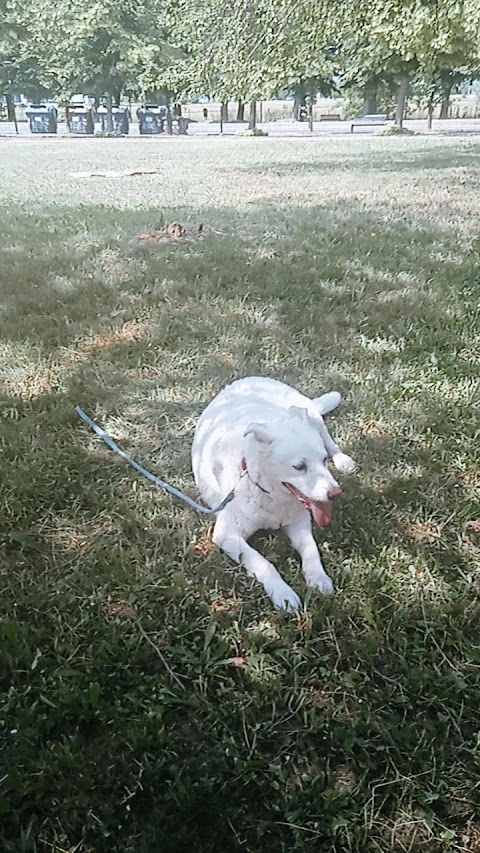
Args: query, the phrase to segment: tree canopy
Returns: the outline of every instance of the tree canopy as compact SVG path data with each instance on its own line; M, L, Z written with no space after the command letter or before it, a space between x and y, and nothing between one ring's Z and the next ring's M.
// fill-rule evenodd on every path
M287 0L122 0L94 0L89 5L82 0L0 0L0 76L3 62L12 63L14 84L26 91L48 91L66 99L75 91L119 99L123 92L145 97L150 92L165 88L176 98L204 94L223 100L234 97L243 100L274 96L279 90L303 88L303 92L329 92L333 87L354 88L374 107L378 91L388 91L393 99L414 84L432 104L436 98L448 97L453 85L480 68L480 5L477 0Z

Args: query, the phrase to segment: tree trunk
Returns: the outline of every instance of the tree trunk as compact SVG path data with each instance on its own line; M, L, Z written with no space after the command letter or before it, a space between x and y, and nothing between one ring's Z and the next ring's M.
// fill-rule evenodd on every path
M296 87L294 97L294 103L293 116L295 121L303 121L306 116L306 93L304 85L300 84L300 85Z
M377 82L369 81L366 85L364 91L364 98L363 115L369 115L377 113Z
M106 98L106 107L107 111L105 121L105 126L106 132L113 132L114 130L112 110L113 102L113 97L111 93L107 93Z
M377 113L377 102L376 97L369 97L365 98L363 108L363 115L371 115Z
M168 135L172 135L173 133L173 122L171 109L170 104L169 102L166 107L166 123L167 131L166 131Z
M365 87L365 99L363 103L363 116L375 114L377 111L377 87L376 82L375 85L371 84Z
M249 130L256 130L256 122L257 102L254 98L250 102L249 122L248 127Z
M8 119L14 123L16 135L19 133L18 125L15 108L15 104L14 97L12 89L12 83L9 77L8 82L8 93L6 97L7 109L7 113Z
M220 117L222 124L229 121L228 102L229 101L222 101L221 105L220 116Z
M409 82L409 78L407 74L404 74L401 79L397 99L395 118L395 124L400 127L403 127L403 123L405 114L405 108Z
M427 128L429 131L432 130L433 118L434 103L433 102L433 96L430 96L427 107Z
M237 121L242 122L244 121L244 117L245 105L243 101L239 99L237 105Z
M452 86L450 85L443 87L441 107L439 119L448 119L449 117L450 98Z
M9 122L15 122L15 108L13 100L7 91L6 98L7 116Z
M309 97L308 102L308 114L309 132L313 134L313 97Z

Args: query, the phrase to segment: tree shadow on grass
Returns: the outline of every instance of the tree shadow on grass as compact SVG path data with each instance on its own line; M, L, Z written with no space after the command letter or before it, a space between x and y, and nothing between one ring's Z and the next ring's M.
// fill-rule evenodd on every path
M4 288L1 321L2 334L9 341L37 337L39 346L44 337L47 347L66 345L80 335L134 318L158 305L166 312L171 299L178 323L171 328L172 341L177 342L182 321L199 338L209 318L204 315L209 304L214 312L245 296L245 309L279 305L285 336L302 332L315 320L317 335L325 334L329 343L328 327L336 332L336 323L343 319L340 331L346 332L346 322L358 325L360 318L367 332L380 331L405 309L417 310L419 295L426 302L447 287L464 283L474 270L475 261L451 227L448 232L429 222L422 228L401 220L384 221L383 217L364 210L359 202L332 202L318 207L281 209L274 205L256 206L254 214L245 213L245 224L229 234L208 236L205 240L141 245L127 239L134 236L136 218L146 219L145 212L114 211L120 237L94 250L59 247L53 252L50 244L33 256L27 239L32 225L27 215L23 228L17 227L18 250L12 267L4 270L5 281L13 284ZM77 225L80 229L84 218L96 220L96 208L83 208ZM223 210L220 214L231 222L239 212ZM422 304L422 316L428 320L427 304ZM54 211L60 222L64 211ZM219 212L214 210L212 219L216 222ZM45 213L47 223L54 213ZM151 222L158 211L152 209ZM101 226L96 237L101 242ZM14 278L21 277L21 287Z
M480 145L478 139L469 141L467 146L463 145L454 149L417 148L417 140L406 144L400 156L397 149L389 151L389 140L371 140L367 159L364 150L359 151L346 147L338 155L325 154L320 147L307 159L300 159L287 162L271 160L265 164L244 167L241 172L256 176L287 176L304 175L309 173L340 174L347 172L363 174L377 172L427 172L467 168L475 173L478 169ZM375 147L376 141L380 147Z
M377 407L376 394L398 415L398 388L421 382L429 345L434 348L436 383L468 382L475 374L475 363L465 358L460 368L451 350L467 348L469 329L460 315L476 277L474 258L457 243L455 234L438 233L434 225L414 233L404 222L384 223L351 204L334 206L338 222L328 208L293 211L278 224L276 211L266 207L254 217L263 220L266 236L248 235L248 221L241 240L234 235L207 238L203 241L125 248L124 238L111 248L109 264L86 256L83 250L70 261L75 285L59 299L57 283L47 249L41 264L24 277L21 291L14 287L3 303L2 328L7 344L7 386L13 394L16 386L34 398L45 427L63 405L80 404L94 411L101 406L150 434L150 444L159 438L164 454L172 447L174 456L167 469L188 476L189 456L187 449L196 417L221 385L242 374L265 373L285 379L314 395L331 382L340 383L340 391L354 387L363 407ZM441 418L431 399L417 407L424 431L432 427L432 413ZM440 271L427 249L441 243L446 258ZM132 223L131 214L120 211L116 227L125 234ZM140 439L134 442L142 457L149 450ZM95 220L94 208L81 213ZM408 460L408 443L399 452ZM159 429L158 424L170 423L171 430ZM376 448L370 445L369 455L376 458ZM278 233L268 230L277 220ZM397 439L390 455L400 450ZM30 331L28 346L24 340L27 327ZM59 254L64 264L68 253Z

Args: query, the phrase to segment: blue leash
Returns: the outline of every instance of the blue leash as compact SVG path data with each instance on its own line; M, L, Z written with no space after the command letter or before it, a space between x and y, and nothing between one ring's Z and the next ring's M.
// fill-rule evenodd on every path
M232 490L220 504L217 508L211 509L205 507L195 501L176 488L166 483L151 473L125 453L107 433L99 426L78 406L74 408L82 420L93 429L95 433L99 436L108 447L116 453L133 468L157 486L183 501L192 508L207 515L219 513L234 497L234 490Z

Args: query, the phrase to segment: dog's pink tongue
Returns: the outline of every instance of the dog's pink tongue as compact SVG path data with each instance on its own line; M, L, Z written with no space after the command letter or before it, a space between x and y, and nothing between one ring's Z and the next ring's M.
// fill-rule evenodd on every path
M330 525L332 521L332 506L330 502L312 502L310 508L315 524L321 527L325 527Z

